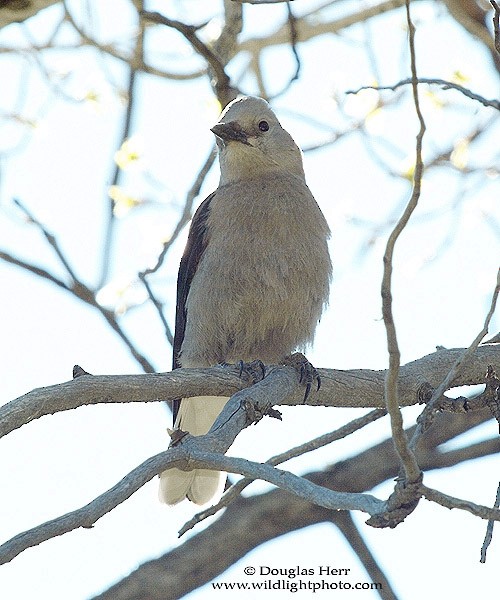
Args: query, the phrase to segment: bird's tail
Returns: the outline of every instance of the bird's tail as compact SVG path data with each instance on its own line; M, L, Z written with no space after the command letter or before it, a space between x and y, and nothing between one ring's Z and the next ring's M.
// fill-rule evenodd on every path
M186 498L199 505L209 502L217 493L221 493L225 482L225 477L221 472L202 469L197 469L190 471L184 471L174 468L161 473L160 478L159 498L163 502L170 505L176 504ZM206 434L227 402L227 397L211 397L200 397L186 398L181 401L175 427L188 432L195 436Z

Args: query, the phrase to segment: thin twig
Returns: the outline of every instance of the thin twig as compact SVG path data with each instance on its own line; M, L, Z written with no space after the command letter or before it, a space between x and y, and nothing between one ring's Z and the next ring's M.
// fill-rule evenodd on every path
M379 4L373 5L367 5L367 7L360 10L357 8L351 13L334 20L320 19L315 18L308 20L301 17L301 23L299 31L299 42L304 42L322 35L329 34L334 34L375 17L398 8L404 6L405 0L383 0ZM286 23L279 26L278 29L260 37L249 38L241 41L239 48L239 52L248 52L253 56L258 56L266 47L284 45L289 44L289 25ZM311 14L315 12L316 9L312 9Z
M286 4L288 15L288 21L290 29L290 43L291 49L295 59L296 64L296 68L295 72L290 81L289 86L293 81L298 80L301 68L301 63L297 48L298 38L297 24L297 20L294 14L293 14L290 2L287 2Z
M471 357L476 351L480 343L488 333L488 328L496 308L497 301L500 291L500 267L497 273L496 285L493 292L489 310L487 314L482 328L470 345L457 360L446 377L439 386L435 389L431 398L420 415L417 420L417 426L410 442L410 448L415 449L419 440L424 432L429 428L441 400L445 391L450 388L453 382L457 377L460 371Z
M219 58L197 35L197 31L202 26L192 26L169 18L158 12L144 11L144 10L139 13L146 20L155 23L167 26L176 30L189 42L195 51L207 61L215 75L214 88L220 103L223 107L236 96L237 92L232 88L229 76L226 74L224 65Z
M396 450L402 462L404 468L407 481L411 483L418 481L421 475L420 469L413 453L408 446L408 442L403 427L403 420L399 406L398 389L398 383L400 364L400 351L398 345L395 325L392 310L392 293L391 289L392 275L392 261L396 242L399 236L404 229L417 206L420 195L423 172L422 147L422 142L425 131L425 123L420 108L418 92L414 36L415 30L410 13L410 1L406 0L406 12L409 31L409 40L411 63L413 98L420 127L416 140L416 161L412 194L403 214L391 233L388 240L384 256L384 269L381 289L382 301L382 312L386 331L389 356L389 367L386 379L385 394L387 409L390 415L392 433Z
M56 254L60 262L73 281L77 281L78 280L74 270L70 265L68 260L62 251L55 236L49 232L45 226L37 219L34 216L22 202L18 199L14 197L13 201L16 206L25 214L29 221L39 229Z
M428 487L422 484L421 489L423 497L440 505L449 509L457 509L464 510L484 520L489 520L500 521L500 510L496 508L492 508L485 506L476 504L470 501L450 496L439 491Z
M481 550L481 555L480 562L485 564L488 547L491 543L493 535L493 530L495 521L490 519L487 524L487 527L484 541ZM499 508L500 504L500 482L497 488L496 498L494 503L493 508Z
M449 81L437 78L417 78L417 84L439 85L445 90L453 89L461 93L471 99L479 102L485 106L500 110L500 101L487 99L463 86ZM406 78L393 85L379 86L363 86L355 90L349 90L344 93L349 94L356 94L363 90L370 89L379 91L384 90L390 90L394 91L400 87L413 84L412 78Z
M83 30L84 29L78 25L68 8L66 0L62 0L62 4L64 8L66 21L69 22L81 39L83 44L87 45L124 63L129 69L134 58L133 54L128 54L120 52L116 47L111 44L100 44ZM190 73L169 72L152 66L140 61L133 65L135 69L157 77L181 81L196 79L206 74L206 69L199 69ZM42 50L52 48L52 44L45 46L37 46L33 47L34 51L38 49ZM71 49L79 49L81 45L75 46L71 45L63 46L63 48ZM62 48L58 44L57 49ZM17 48L11 50L17 52ZM9 47L8 51L11 51Z
M156 272L161 266L168 251L177 238L184 227L189 221L191 217L193 202L199 194L200 190L205 178L213 164L217 155L215 144L204 164L199 172L197 177L186 197L183 208L183 211L172 233L168 239L164 244L161 252L154 266L145 270L139 274L140 278Z
M36 42L34 37L31 33L30 27L27 26L26 22L22 22L21 27L24 36L29 43L29 49L27 52L31 58L38 67L41 73L44 77L48 87L57 95L61 96L65 100L72 103L78 103L82 102L82 98L77 98L67 93L47 67L44 61L43 53L36 48ZM64 16L57 25L51 35L51 40L54 40L54 38L61 25L65 21ZM50 41L46 43L50 46Z
M70 286L44 269L35 265L33 265L15 257L4 251L0 251L0 259L11 264L12 264L51 282L69 292L73 291Z
M87 304L97 309L98 311L122 340L129 350L134 358L146 373L156 372L153 366L137 349L121 327L112 311L106 309L97 301L95 291L88 287L82 280L78 278L61 249L55 236L49 232L33 214L18 200L14 200L17 206L23 211L30 221L41 231L45 238L56 254L61 264L71 279L71 284L65 283L44 269L18 259L5 252L0 252L0 258L53 283L70 293Z
M154 305L162 323L168 342L173 346L173 337L171 329L164 315L161 303L157 300L147 279L147 276L156 272L162 264L168 251L178 237L184 227L191 218L192 206L195 199L199 194L202 185L214 161L217 154L215 144L198 174L195 181L187 194L184 204L182 213L169 239L165 242L154 266L138 273L138 277L145 287L149 297Z
M123 121L122 132L118 145L118 150L130 136L133 114L135 106L135 93L137 82L138 70L135 65L142 63L144 58L144 50L145 24L139 19L139 29L134 49L134 55L129 67L129 76L126 97L127 103ZM111 262L111 255L113 243L115 219L114 208L114 203L108 194L107 199L108 209L106 231L104 238L104 243L101 267L101 273L97 287L100 288L104 285L108 277L109 269ZM122 174L122 170L118 163L114 161L113 173L110 185L111 187L119 184Z
M295 60L295 71L283 89L270 97L269 99L275 99L287 92L291 86L293 82L299 78L301 67L301 61L297 50L298 38L297 19L293 14L290 3L287 0L286 5L288 16L288 22L290 34L290 47ZM262 79L261 73L260 78Z
M164 329L165 335L169 343L173 346L174 338L170 327L163 312L163 306L160 302L156 297L147 279L146 275L142 271L137 275L145 287L149 297L154 306L159 317L162 323Z

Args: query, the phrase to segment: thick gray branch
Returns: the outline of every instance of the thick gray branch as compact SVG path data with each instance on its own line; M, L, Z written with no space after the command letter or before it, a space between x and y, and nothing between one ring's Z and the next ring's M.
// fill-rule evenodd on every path
M82 376L74 380L34 390L0 407L0 437L42 416L91 404L137 402L157 402L176 398L203 395L230 396L249 385L238 377L235 369L215 367L204 369L179 369L169 373L153 374ZM343 371L331 369L318 369L323 382L320 391L311 395L307 404L337 407L384 408L384 388L385 370L376 371L365 369ZM443 349L401 367L398 385L400 405L407 406L426 401L432 396L432 391L446 376L463 349ZM288 405L303 404L303 391L296 379L294 372L288 367L281 367L273 370L264 380L253 386L252 395L257 394L261 404ZM487 365L492 364L500 372L500 344L487 344L479 347L460 373L457 379L449 383L454 386L483 383Z

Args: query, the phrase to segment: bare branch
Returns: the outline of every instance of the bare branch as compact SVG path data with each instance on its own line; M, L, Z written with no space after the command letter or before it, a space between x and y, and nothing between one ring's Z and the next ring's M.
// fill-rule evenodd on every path
M99 304L96 298L95 292L79 279L61 249L55 236L48 231L19 200L14 200L17 205L28 217L30 221L41 231L48 243L55 252L61 264L71 278L71 283L67 284L44 269L13 257L5 252L0 252L0 259L15 265L55 284L97 310L122 340L134 358L140 365L146 373L153 373L155 369L145 356L141 354L119 324L114 314Z
M486 556L488 548L492 541L494 524L495 521L490 519L488 522L484 541L481 550L481 555L480 562L485 564L486 560ZM500 505L500 483L499 483L494 504L494 508L498 508Z
M220 34L213 43L214 52L220 57L222 64L227 64L238 51L238 37L243 29L243 10L242 6L229 0L224 0L224 23Z
M288 16L288 20L290 35L290 47L295 60L295 71L283 89L271 97L273 100L286 92L290 87L294 81L298 80L301 68L301 62L297 48L298 36L297 20L292 11L291 6L288 1L286 4ZM260 87L263 88L263 84L262 75L259 67L259 75Z
M153 303L157 311L163 326L168 342L173 345L173 336L169 325L163 313L162 306L156 298L148 281L147 276L156 272L162 264L168 251L180 234L184 227L191 219L193 202L199 194L202 185L208 173L214 162L217 155L216 149L214 145L207 159L198 174L191 188L188 192L184 203L181 215L170 237L166 240L154 266L139 273L138 276L147 290L148 296Z
M188 193L185 200L182 213L172 233L169 238L164 244L156 263L153 267L147 269L140 273L139 277L142 278L157 271L161 266L168 251L177 238L184 227L191 219L193 202L199 194L202 185L208 173L214 162L217 155L215 143L210 153L198 174L196 179Z
M84 44L95 48L99 51L112 57L139 71L163 78L183 81L197 78L206 74L206 69L202 69L191 73L181 74L183 73L169 72L157 68L147 64L142 61L136 61L133 53L131 54L122 53L116 47L111 44L100 44L83 30L76 22L68 8L65 0L59 0L63 4L65 11L65 18L75 30L82 40Z
M467 97L480 103L485 106L500 110L500 101L487 99L480 95L456 83L437 78L418 78L416 83L420 84L437 85L441 86L443 90L455 89ZM382 86L363 86L355 90L349 90L344 93L348 94L356 94L365 89L384 90L395 90L403 86L410 85L412 84L412 78L406 78L391 86L390 85Z
M314 20L301 19L297 32L298 34L297 43L304 42L312 38L329 33L338 33L342 30L386 12L402 7L405 3L404 0L386 0L376 5L368 7L341 18L331 21L321 21L315 16ZM289 25L286 23L277 30L263 37L257 38L251 38L242 42L239 47L240 52L246 51L255 56L267 47L289 43L290 37Z
M115 600L119 598L133 598L137 589L150 589L150 581L156 581L156 598L168 598L175 589L175 596L180 597L210 581L258 546L282 535L320 523L336 523L336 518L343 513L333 513L277 488L261 495L237 498L220 516L205 529L185 540L183 544L160 557L147 561L131 574L98 596L98 600ZM323 470L306 474L306 478L317 484L339 491L362 491L372 489L379 484L398 475L399 464L391 438L348 459L336 463ZM424 442L418 449L419 463L426 469L440 468L441 452L439 446L484 421L485 414L474 413L467 415L452 415L440 414L439 425L426 434ZM498 439L495 448L489 448L493 453L498 451Z
M481 518L481 519L499 521L500 519L500 510L496 508L491 508L481 505L476 504L470 501L453 497L421 484L422 493L425 498L449 509L461 509Z
M386 379L385 396L387 407L391 420L391 429L396 449L401 459L408 482L413 483L418 481L421 476L420 469L413 453L408 446L408 442L404 433L402 415L399 407L398 388L398 383L400 364L400 355L392 309L392 294L391 287L393 267L392 263L395 245L399 236L406 226L412 214L417 206L420 194L423 171L422 150L422 142L425 131L425 123L420 110L418 93L414 36L416 31L411 20L409 0L406 0L406 7L407 21L409 29L409 38L413 93L415 108L420 125L416 141L416 160L412 195L401 217L389 237L383 259L384 269L381 289L382 301L382 312L386 331L389 356L389 368Z
M126 499L155 475L169 467L186 468L208 467L240 474L252 478L261 478L301 497L329 509L362 510L376 516L384 511L386 505L381 501L363 494L346 494L329 491L289 473L275 469L270 465L255 464L244 460L221 456L228 448L242 429L250 424L249 415L259 414L264 415L273 403L277 393L288 393L295 388L300 402L302 397L293 369L283 367L274 369L266 378L251 388L236 393L230 400L207 435L197 437L187 436L180 445L149 459L110 490L86 506L18 536L4 546L4 560L8 561L24 549L78 527L89 527L100 517ZM76 389L82 384L99 379L89 375L82 375L72 383ZM179 384L183 370L178 369L169 375L174 384ZM144 386L138 386L135 390L144 402ZM107 401L113 400L109 397L111 387L108 382L104 387ZM487 513L487 518L497 518L494 512L483 513L475 509L479 517ZM287 459L297 452L281 455L278 459ZM177 389L175 396L187 394ZM20 406L14 406L14 414L18 413ZM227 374L228 369L222 369L218 372ZM215 391L215 395L222 395L220 391ZM346 426L352 429L353 423ZM148 376L138 376L142 379Z
M72 288L67 284L46 270L42 268L17 258L4 251L0 251L0 260L7 262L21 268L22 269L49 281L67 291L72 292Z
M0 437L42 416L73 409L85 405L133 402L155 402L182 397L190 397L204 395L229 396L249 385L239 377L237 368L214 367L202 369L177 369L171 372L150 374L82 376L74 380L34 390L0 407ZM309 397L308 404L316 406L327 406L365 408L384 408L384 383L387 371L359 370L344 371L329 369L318 369L322 382L321 389ZM399 396L401 406L408 406L428 401L432 397L433 383L437 386L446 376L463 349L442 350L407 364L400 369ZM287 367L276 367L260 382L253 386L252 393L262 397L262 405L269 401L276 405L303 405L303 389L297 382L294 372ZM481 345L450 385L456 386L478 384L484 381L485 365L500 361L500 344Z
M421 435L430 425L438 407L445 390L449 389L450 382L456 379L461 369L474 353L488 332L489 325L495 311L497 301L500 291L500 267L497 273L497 279L489 309L483 327L471 344L457 360L448 374L441 384L435 389L431 398L422 412L417 421L417 426L409 446L414 449Z
M467 413L488 407L495 418L492 402L496 400L499 382L495 372L492 369L491 365L488 365L484 380L486 384L483 392L469 397L462 396L453 398L443 395L436 405L436 412L444 411L454 413ZM428 398L432 399L433 393L429 390ZM412 439L411 443L412 447L414 443Z
M348 423L335 431L325 434L271 458L265 463L275 466L289 460L329 444L343 438L360 429L370 423L386 415L386 411L382 409L378 409ZM235 500L245 488L253 482L253 479L243 478L228 489L218 503L197 514L184 525L179 532L179 538L200 522L209 517L215 514Z
M338 492L325 488L293 474L267 465L238 458L222 456L204 450L204 440L207 436L192 437L180 447L176 447L151 457L133 470L114 486L85 506L18 535L0 546L0 565L9 562L26 549L78 528L91 528L96 521L127 499L156 475L169 468L211 468L233 473L238 473L254 479L262 479L296 495L301 498L332 510L360 510L373 515L383 510L384 503L369 494ZM197 450L198 445L202 450Z
M170 327L167 321L163 312L163 308L162 304L156 297L153 291L146 278L145 274L141 272L137 275L141 281L146 289L148 296L155 308L157 312L162 324L164 329L165 335L169 343L173 346L174 338Z
M18 199L14 197L13 201L16 206L24 213L30 223L35 225L41 232L56 254L61 264L73 281L77 281L77 278L73 269L70 265L68 260L62 251L56 238L53 234L48 231L46 227L42 225L40 221L34 217L34 216L22 202Z
M200 39L196 33L200 27L192 26L169 18L157 12L141 11L140 14L145 20L155 23L164 25L174 29L183 35L197 53L205 59L215 74L214 88L218 99L223 107L236 97L238 90L231 85L230 79L225 72L224 65L216 54L204 43Z
M443 452L440 448L426 456L425 461L426 467L431 464L436 468L445 468L454 466L463 462L497 454L500 452L500 437L496 436L492 438L454 450ZM422 452L418 452L419 458Z
M135 92L137 85L137 80L138 70L135 65L144 63L144 50L145 28L144 24L141 19L139 22L139 30L136 39L133 52L134 58L130 63L126 99L126 108L123 120L122 132L121 137L118 143L118 150L122 146L125 141L130 137L132 118L135 107ZM101 264L101 273L97 287L101 288L107 280L111 259L115 224L114 203L108 193L106 199L108 205L106 231L104 237L104 243ZM113 174L111 180L110 186L116 186L120 181L122 174L121 166L115 161L113 168Z
M81 527L90 528L96 521L128 498L156 475L169 468L191 469L196 468L212 468L232 473L238 473L253 479L262 479L307 501L330 510L359 510L375 516L385 511L386 503L371 495L355 492L338 492L283 470L277 469L268 464L255 463L244 459L224 456L218 453L227 450L226 445L230 445L235 432L243 421L245 425L250 424L241 403L239 409L235 410L235 401L229 401L234 406L227 406L207 435L195 437L189 435L183 438L182 444L152 457L138 466L113 487L85 506L16 536L0 547L0 564L8 562L23 551L42 542ZM448 507L466 510L484 519L500 520L500 511L448 496L421 485L421 490L425 497ZM253 398L254 408L260 405ZM211 451L215 446L216 452Z

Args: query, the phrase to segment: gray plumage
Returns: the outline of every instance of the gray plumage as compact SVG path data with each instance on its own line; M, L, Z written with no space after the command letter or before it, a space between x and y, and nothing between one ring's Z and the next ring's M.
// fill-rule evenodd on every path
M221 174L219 188L202 203L193 218L178 277L176 325L174 345L174 367L199 367L259 359L268 364L277 364L297 348L303 348L312 342L317 323L328 299L331 267L327 244L330 232L323 215L305 182L301 153L290 135L283 129L267 102L259 98L245 97L229 104L212 130L217 136ZM175 504L186 497L198 504L205 504L216 494L223 481L219 473L207 470L183 471L171 469L162 473L160 479L160 499L169 504ZM174 409L176 427L195 435L202 435L208 431L228 398L200 397L182 400Z

